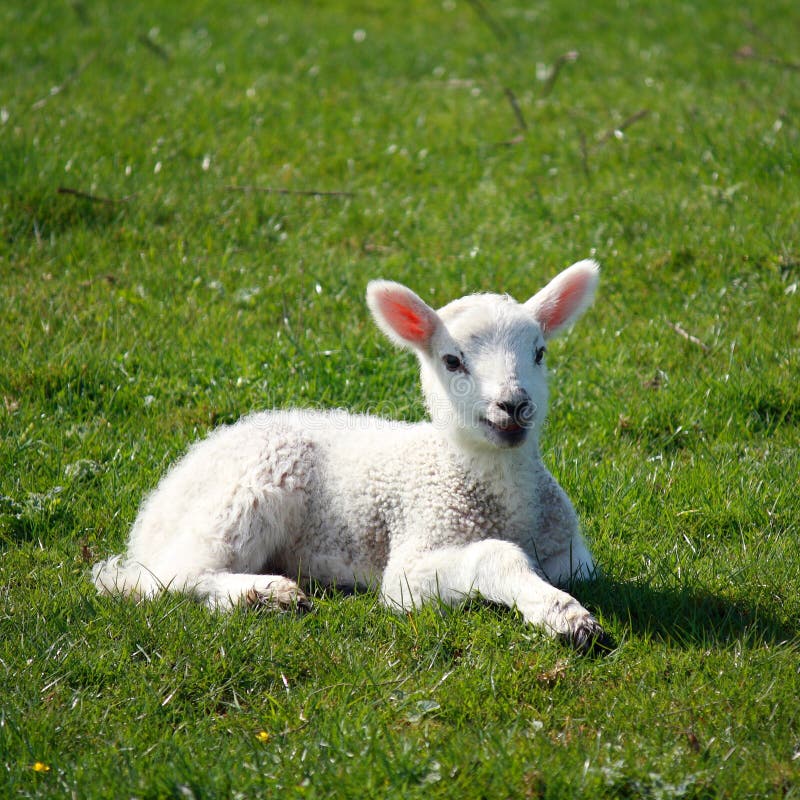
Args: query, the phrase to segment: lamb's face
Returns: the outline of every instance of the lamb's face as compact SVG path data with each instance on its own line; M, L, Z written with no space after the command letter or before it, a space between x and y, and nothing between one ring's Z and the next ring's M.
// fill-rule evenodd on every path
M456 437L462 445L477 448L516 448L537 437L547 411L547 385L544 359L545 343L541 327L525 309L509 297L497 295L474 295L455 301L437 312L443 324L432 338L429 352L420 355L422 385L432 420L437 427Z
M407 287L391 281L371 281L367 290L367 301L376 323L393 342L414 352L420 361L423 391L434 423L468 448L513 448L535 441L546 413L547 389L544 361L545 341L571 325L591 304L598 279L598 265L592 261L581 261L564 270L523 305L504 295L472 295L456 300L436 312Z

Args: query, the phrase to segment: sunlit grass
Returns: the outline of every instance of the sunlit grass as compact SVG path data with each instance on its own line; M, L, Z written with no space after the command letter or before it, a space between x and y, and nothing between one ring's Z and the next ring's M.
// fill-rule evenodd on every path
M796 3L746 11L731 4L509 3L302 4L12 4L0 9L0 364L0 744L3 796L578 797L779 797L797 794L800 774L798 639L800 204ZM96 597L87 577L91 561L121 548L142 497L191 441L255 408L333 405L416 420L423 415L412 359L393 351L369 321L362 295L370 277L401 279L435 305L469 291L506 291L524 299L564 266L591 254L604 266L597 303L571 334L551 346L552 400L544 457L574 500L603 569L600 580L574 589L612 632L620 647L606 659L584 660L523 625L517 615L476 603L450 613L434 607L396 618L371 595L319 594L311 615L213 614L181 597L140 605Z

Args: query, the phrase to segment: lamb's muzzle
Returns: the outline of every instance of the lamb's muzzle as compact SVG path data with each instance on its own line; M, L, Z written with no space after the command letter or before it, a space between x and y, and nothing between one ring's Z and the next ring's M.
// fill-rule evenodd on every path
M526 392L521 392L508 399L491 403L482 421L487 427L491 436L499 446L510 447L517 447L524 442L534 419L534 406Z

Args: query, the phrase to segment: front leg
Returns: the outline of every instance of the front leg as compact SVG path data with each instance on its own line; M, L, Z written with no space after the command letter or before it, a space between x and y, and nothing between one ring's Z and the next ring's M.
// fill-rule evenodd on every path
M583 538L579 533L575 533L564 549L550 556L540 564L542 572L554 586L569 588L574 580L593 580L597 573L597 566Z
M607 637L597 620L571 596L548 583L539 573L523 550L515 544L501 540L485 540L458 547L449 547L425 552L405 548L391 557L384 573L381 590L386 603L398 609L407 610L435 597L451 605L460 602L467 597L478 595L489 601L518 608L527 622L542 628L552 635L564 638L579 650L588 651L597 643L607 646Z
M538 490L539 502L539 516L537 533L529 551L536 560L545 578L554 585L565 588L570 586L574 580L589 580L596 576L596 565L587 545L581 534L578 519L571 502L561 486L547 470L543 470ZM536 546L537 542L545 545L540 553Z

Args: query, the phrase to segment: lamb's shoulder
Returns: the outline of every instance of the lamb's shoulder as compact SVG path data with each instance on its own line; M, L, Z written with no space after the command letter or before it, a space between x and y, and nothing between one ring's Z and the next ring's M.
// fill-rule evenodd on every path
M531 555L543 561L564 550L575 538L580 536L578 518L572 503L565 491L546 467L540 461L531 476L520 513L526 517L527 525L524 529L524 535L517 541Z

